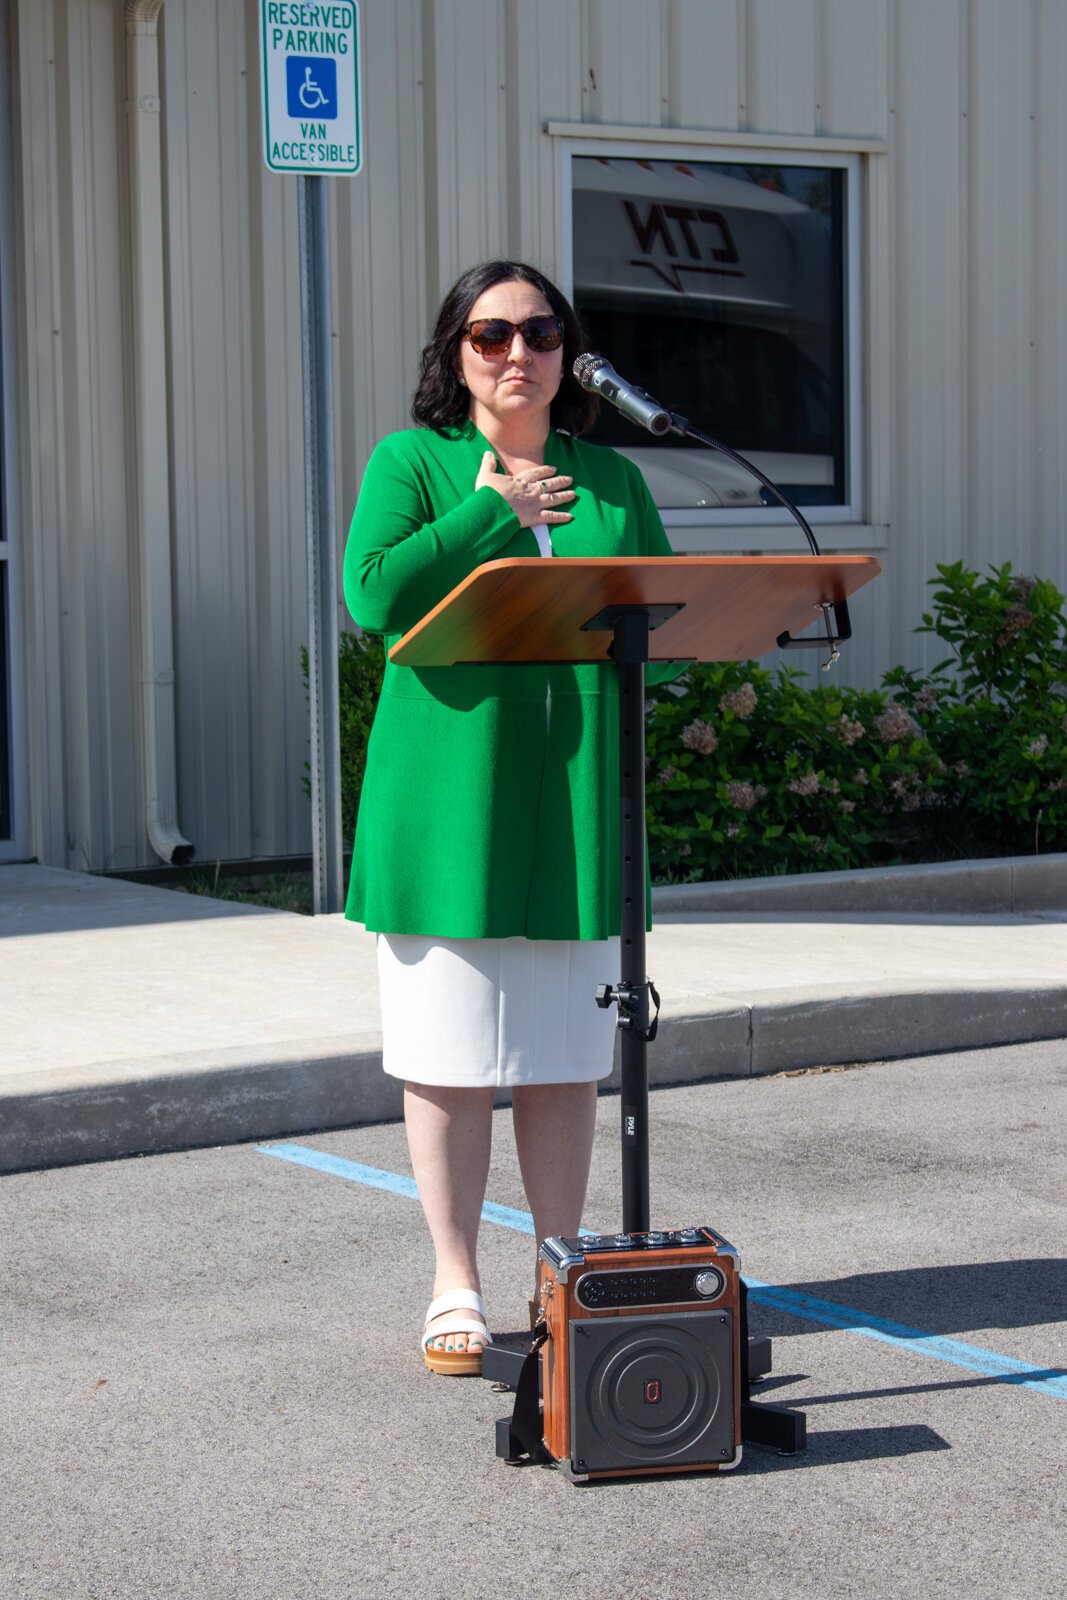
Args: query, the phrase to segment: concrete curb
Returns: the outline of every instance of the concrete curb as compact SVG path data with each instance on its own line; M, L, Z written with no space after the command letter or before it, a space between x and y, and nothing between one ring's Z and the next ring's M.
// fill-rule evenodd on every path
M347 1051L325 1047L258 1061L239 1059L239 1052L219 1052L203 1060L177 1057L92 1080L92 1074L57 1074L51 1083L27 1075L24 1089L11 1079L0 1099L0 1173L295 1135L400 1118L403 1087L382 1072L380 1049ZM648 1060L651 1087L998 1045L1067 1036L1067 984L1022 990L990 986L962 991L827 996L813 1001L770 998L753 1006L739 999L700 1013L665 1018ZM615 1069L603 1088L619 1088L618 1048Z
M660 887L653 890L654 915L682 912L794 912L800 914L842 913L916 913L922 915L1021 915L1067 911L1067 852L1040 856L882 868L851 872L828 872Z
M261 1139L363 1122L391 1120L402 1115L402 1087L381 1072L381 1050L318 1052L304 1048L264 1061L226 1060L239 1053L222 1051L203 1061L177 1057L102 1076L80 1072L82 1082L26 1084L26 1088L8 1086L0 1098L0 1173Z

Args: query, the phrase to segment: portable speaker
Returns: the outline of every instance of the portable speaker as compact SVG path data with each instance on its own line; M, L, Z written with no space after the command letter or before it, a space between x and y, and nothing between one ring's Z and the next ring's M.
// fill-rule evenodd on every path
M575 1482L604 1477L728 1469L741 1460L740 1279L737 1251L710 1227L549 1240L542 1244L542 1310L548 1333L541 1350L544 1444L562 1471Z

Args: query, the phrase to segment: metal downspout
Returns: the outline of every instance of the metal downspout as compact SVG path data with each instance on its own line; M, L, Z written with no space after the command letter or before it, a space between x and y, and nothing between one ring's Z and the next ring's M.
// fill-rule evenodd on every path
M153 850L165 863L183 864L195 851L178 827L168 438L161 132L157 23L163 0L126 0L127 97L134 336L135 460L136 478L135 533L139 584L144 771L147 833Z

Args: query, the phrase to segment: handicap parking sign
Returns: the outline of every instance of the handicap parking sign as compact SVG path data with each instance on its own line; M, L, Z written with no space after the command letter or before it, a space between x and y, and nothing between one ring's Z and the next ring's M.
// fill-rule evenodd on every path
M286 78L288 114L294 121L311 117L322 120L335 120L338 114L337 85L337 64L333 58L291 55L286 58Z
M272 172L311 175L354 175L362 166L360 93L359 0L260 0L263 144L265 164Z

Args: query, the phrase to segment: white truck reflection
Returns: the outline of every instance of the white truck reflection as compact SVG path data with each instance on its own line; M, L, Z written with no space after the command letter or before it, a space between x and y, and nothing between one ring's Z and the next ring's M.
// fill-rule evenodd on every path
M574 300L596 350L663 404L743 453L791 494L809 504L844 500L844 394L840 245L832 230L834 172L828 169L750 166L578 156L573 161ZM678 441L643 444L635 427L605 405L594 437L621 449L639 464L661 508L750 507L764 503L759 483L720 455ZM781 191L784 186L807 191L819 209Z

